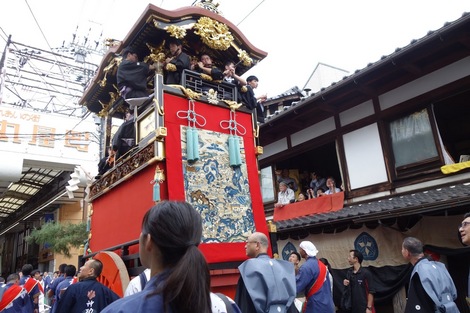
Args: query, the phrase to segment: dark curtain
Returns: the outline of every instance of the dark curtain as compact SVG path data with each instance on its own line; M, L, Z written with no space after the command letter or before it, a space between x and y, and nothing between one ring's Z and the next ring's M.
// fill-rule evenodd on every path
M459 249L451 249L425 245L423 250L443 255L447 255L447 267L457 289L458 295L456 302L461 313L470 313L465 297L468 293L468 281L470 261L470 247L466 247ZM404 285L407 290L412 267L410 263L409 265L376 267L370 266L366 267L371 273L373 277L376 291L375 300L376 305L391 303L394 296ZM332 269L332 273L334 282L333 294L335 306L339 307L340 302L343 289L343 281L346 277L347 269Z
M371 266L366 267L371 273L373 278L376 291L374 303L379 304L387 302L390 303L393 297L409 280L412 269L411 264L396 266L373 267ZM346 277L347 269L332 269L332 273L334 281L334 287L333 294L335 305L339 307L340 302L343 289L343 281Z

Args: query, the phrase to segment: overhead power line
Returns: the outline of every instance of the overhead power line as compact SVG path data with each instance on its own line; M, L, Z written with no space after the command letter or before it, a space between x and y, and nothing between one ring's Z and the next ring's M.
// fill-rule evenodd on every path
M238 26L247 18L265 1L266 0L262 0L261 2L248 13L236 26Z

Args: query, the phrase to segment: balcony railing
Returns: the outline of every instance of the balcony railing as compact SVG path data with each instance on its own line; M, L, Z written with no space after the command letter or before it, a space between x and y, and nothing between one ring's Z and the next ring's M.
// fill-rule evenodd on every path
M205 80L201 78L201 74L197 72L188 70L184 70L182 77L182 85L186 88L188 88L198 93L205 95L211 89L217 92L217 99L222 100L226 100L237 101L238 97L237 91L237 87L233 84L227 82L221 81L211 81Z

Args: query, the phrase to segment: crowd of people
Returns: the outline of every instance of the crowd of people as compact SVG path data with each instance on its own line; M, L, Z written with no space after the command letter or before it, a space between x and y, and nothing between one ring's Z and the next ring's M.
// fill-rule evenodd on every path
M267 96L263 95L256 97L254 91L258 86L259 79L255 75L250 76L245 80L236 73L236 64L230 60L226 62L223 69L219 69L214 63L210 55L206 53L201 53L198 59L191 59L183 50L182 40L171 38L168 42L168 46L170 54L163 62L156 62L159 64L148 64L144 62L140 62L137 51L132 47L127 47L123 50L122 55L123 59L118 67L117 74L117 83L120 94L125 100L133 98L148 97L150 92L147 89L148 76L151 71L162 68L165 84L172 85L181 85L183 82L183 70L191 70L200 73L203 78L218 83L223 82L231 84L237 88L239 97L236 100L242 103L250 110L256 110L257 118L260 123L264 122L264 106L261 104L267 100Z
M335 179L331 175L326 178L321 176L316 172L310 172L310 179L304 179L299 183L295 178L290 176L289 169L285 169L281 170L276 170L276 179L279 187L278 200L274 207L283 207L290 203L297 202L333 194L343 190L337 186ZM298 193L296 198L296 192Z
M10 274L6 281L0 281L0 312L42 313L47 309L52 313L175 312L251 313L272 312L314 312L333 313L339 308L352 313L376 312L374 300L376 289L371 272L362 266L363 256L359 250L350 249L347 259L350 267L343 282L344 288L341 303L335 306L332 293L333 274L327 259L317 257L319 251L311 241L301 241L298 250L291 253L288 261L272 258L268 255L269 241L265 233L255 232L249 235L245 243L245 251L248 259L239 266L240 277L237 286L234 300L223 294L211 292L209 267L202 253L198 248L202 234L202 220L200 215L189 203L177 201L163 201L150 208L143 218L139 242L140 263L147 268L142 274L132 279L122 298L98 280L103 270L103 264L97 259L88 259L77 273L74 265L61 264L58 271L52 275L35 270L31 264L25 264L20 272ZM402 244L402 255L413 267L409 283L407 303L404 312L459 312L455 302L457 291L451 277L444 264L433 260L424 255L422 241L413 237L406 237ZM470 246L470 213L467 213L459 227L462 242Z
M250 76L245 80L236 73L236 64L232 61L227 61L223 70L214 65L211 56L203 52L197 61L189 57L183 50L182 41L178 39L172 38L167 42L170 54L161 64L149 64L139 61L138 51L130 46L125 48L122 52L122 60L118 67L117 74L117 83L120 94L129 104L129 108L125 111L124 122L113 137L112 143L99 163L97 179L103 175L114 166L114 162L130 151L135 145L135 120L133 110L135 106L132 99L149 97L148 82L148 77L151 72L161 68L164 75L164 82L169 85L182 84L183 70L192 70L205 75L215 82L223 82L234 85L238 91L237 101L244 104L246 108L254 112L259 123L264 123L264 107L262 103L267 100L267 95L263 95L256 97L254 91L258 86L259 79L255 75Z

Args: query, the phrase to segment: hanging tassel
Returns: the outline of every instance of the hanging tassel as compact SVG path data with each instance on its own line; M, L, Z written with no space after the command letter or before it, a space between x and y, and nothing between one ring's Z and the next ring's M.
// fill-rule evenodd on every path
M193 132L191 127L187 127L186 130L186 147L187 161L189 162L193 162L194 160L194 146L193 148L194 143L193 136Z
M161 200L160 197L160 185L158 181L153 184L153 201L155 202L159 202Z
M241 161L240 144L240 137L239 137L235 135L234 136L235 152L234 150L236 161L236 166L241 166L242 162Z
M229 161L230 166L234 166L235 162L236 162L235 157L233 151L233 136L231 135L229 135L228 139L228 143Z
M229 152L229 158L230 166L235 167L237 167L241 165L241 158L239 155L239 145L238 138L239 137L230 135L228 140ZM238 146L238 151L237 149Z
M192 128L193 149L193 162L195 162L199 160L199 149L198 132L197 128Z

